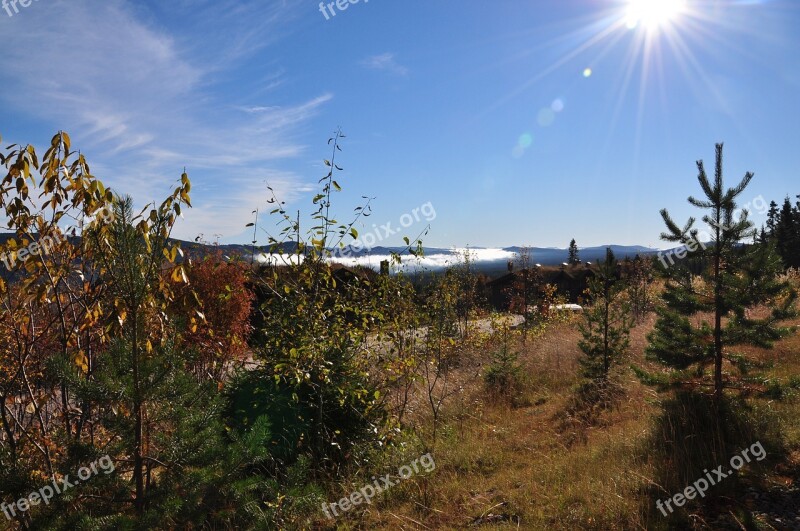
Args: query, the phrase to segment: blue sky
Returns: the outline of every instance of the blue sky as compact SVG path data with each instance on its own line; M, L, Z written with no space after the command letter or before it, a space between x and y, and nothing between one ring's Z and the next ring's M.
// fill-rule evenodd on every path
M430 202L437 214L424 241L427 246L565 246L573 236L579 245L636 244L662 247L659 209L666 206L679 221L695 213L685 197L697 193L695 159L713 162L714 142L726 143L726 174L731 184L749 170L757 174L743 201L780 199L799 193L800 3L793 0L687 0L673 16L646 16L651 4L634 14L629 1L609 0L454 2L363 0L326 19L315 1L211 1L37 0L10 16L0 10L0 130L4 144L18 142L44 146L59 128L68 131L104 183L144 204L164 197L185 166L193 183L193 207L178 224L176 236L228 243L251 240L244 227L256 207L265 212L268 182L292 209L307 211L328 152L326 140L339 125L344 130L342 187L333 206L343 222L364 195L374 197L372 215L360 231L390 222L396 230L402 215ZM379 243L396 245L404 234L413 237L428 224L423 219ZM263 215L260 223L271 230L273 222ZM680 0L659 0L668 7Z

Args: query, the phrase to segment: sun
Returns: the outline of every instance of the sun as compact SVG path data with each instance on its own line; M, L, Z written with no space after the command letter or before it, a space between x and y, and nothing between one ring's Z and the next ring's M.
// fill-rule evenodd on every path
M687 0L627 0L626 24L628 28L632 29L640 26L649 31L656 31L661 28L670 24L687 10Z

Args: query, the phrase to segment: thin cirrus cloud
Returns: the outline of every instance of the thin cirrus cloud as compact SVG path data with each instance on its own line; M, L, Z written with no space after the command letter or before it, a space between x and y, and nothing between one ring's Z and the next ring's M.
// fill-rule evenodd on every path
M306 147L297 140L301 127L320 112L333 95L326 93L288 104L270 105L269 94L285 82L288 74L278 66L261 76L262 85L245 91L240 105L229 94L222 98L214 85L247 65L248 56L263 52L280 36L286 20L295 16L297 2L240 2L216 14L214 32L206 32L204 10L219 9L218 1L178 2L157 7L181 22L171 31L153 21L156 17L143 6L125 0L55 1L34 4L13 17L0 17L0 35L13 44L0 55L3 89L0 93L0 130L6 142L31 142L13 127L18 116L40 120L54 130L70 131L74 145L87 155L94 174L118 192L132 195L139 205L165 197L185 166L193 182L193 209L185 210L185 219L176 226L175 236L191 240L200 233L234 239L251 219L251 211L264 205L267 181L284 200L291 200L309 189L298 175L280 168L280 162L302 155ZM35 138L40 144L50 138ZM3 108L15 110L10 116Z
M397 76L406 76L409 72L408 68L399 64L396 60L394 54L389 52L378 55L371 56L361 61L361 65L366 68L374 70L384 71Z

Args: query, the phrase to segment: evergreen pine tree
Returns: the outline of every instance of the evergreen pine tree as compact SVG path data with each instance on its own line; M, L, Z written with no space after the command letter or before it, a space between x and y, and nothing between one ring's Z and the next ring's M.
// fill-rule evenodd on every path
M790 260L791 264L790 267L796 268L800 268L800 195L796 196L798 200L792 209L793 229L791 233L790 254Z
M637 254L633 261L626 260L628 266L625 272L625 281L628 299L630 303L631 311L634 322L641 322L652 309L652 304L651 285L653 281L653 271L654 269L652 260L644 259Z
M579 263L579 259L578 248L575 239L572 239L569 245L568 253L568 264L573 265Z
M131 344L120 339L102 356L97 357L92 381L82 379L68 361L55 369L68 389L83 403L93 405L95 419L93 444L71 441L68 447L73 458L62 472L68 473L106 453L117 465L113 473L99 473L73 492L57 497L33 516L32 529L96 529L112 527L122 529L190 528L244 526L254 520L250 506L256 506L269 496L266 477L252 474L270 460L271 436L267 416L262 416L247 430L227 430L223 422L224 403L214 382L198 383L186 366L188 353L176 350L172 344L153 348L150 358L139 364L139 376L149 383L140 390L140 397L147 405L144 456L145 496L142 511L137 513L124 510L132 502L130 449L136 438L136 419L128 415L136 396L135 381L130 370ZM87 494L92 494L90 502L77 503Z
M611 249L607 247L605 260L598 265L597 276L590 278L588 292L592 305L584 311L585 321L580 326L583 339L577 344L586 356L580 360L585 377L606 383L611 366L618 362L628 349L629 343L629 334L632 323L629 304L621 299L621 295L624 289L623 283L617 279L617 262Z
M726 382L723 378L723 363L725 359L736 364L744 371L747 367L746 360L731 349L737 345L749 344L767 348L777 339L788 333L788 329L777 326L779 322L791 316L796 295L786 283L776 280L781 266L771 247L766 245L745 247L741 242L752 236L755 231L745 209L735 219L736 199L746 188L753 176L749 171L739 184L729 189L723 188L723 145L717 144L714 183L709 181L702 161L697 162L699 183L706 199L688 198L689 203L708 212L702 217L710 232L710 242L701 242L692 217L682 229L676 225L665 208L660 212L669 231L661 235L662 239L687 246L690 256L703 258L706 265L699 276L692 275L681 262L666 271L667 280L663 296L664 306L658 309L658 318L654 330L649 336L648 356L675 369L684 370L696 365L696 377L702 380L706 366L713 366L713 382L715 401L720 400ZM768 315L757 319L749 310L766 302L773 307ZM711 314L712 322L704 320L698 325L692 317ZM690 375L682 374L680 379L684 380Z
M775 234L774 233L779 217L780 209L779 211L777 203L774 200L770 202L769 208L767 214L766 230L771 236Z
M522 382L523 372L518 358L519 354L511 348L510 343L511 332L508 323L502 323L498 331L502 340L501 348L492 354L491 362L484 374L484 385L490 396L496 399L504 399L509 401L512 405L517 403L522 394Z
M778 215L773 234L777 252L781 257L785 267L800 267L800 212L797 207L792 206L789 198L787 196Z
M98 255L97 272L108 287L107 296L117 310L108 327L111 346L94 355L90 372L67 357L52 357L50 368L61 385L61 393L76 404L81 428L63 441L69 457L62 472L67 473L105 453L115 465L113 473L97 474L81 488L59 497L31 517L32 529L89 529L109 527L127 529L226 527L236 521L240 503L257 504L261 499L256 495L259 479L251 477L251 469L270 458L270 430L265 416L245 434L227 432L222 419L223 404L216 382L198 382L189 369L194 353L178 349L176 339L184 331L176 321L160 309L167 307L171 296L166 272L162 272L163 256L177 254L170 250L168 207L163 206L147 219L156 221L151 227L134 215L131 198L115 200L115 216L110 228L111 243Z

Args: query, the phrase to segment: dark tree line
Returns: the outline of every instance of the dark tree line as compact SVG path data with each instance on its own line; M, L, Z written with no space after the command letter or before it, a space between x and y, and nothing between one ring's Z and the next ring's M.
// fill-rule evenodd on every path
M786 268L800 268L800 195L796 195L797 200L793 206L788 196L784 200L782 207L778 208L777 202L771 201L766 226L761 228L760 241L767 243L773 243Z

